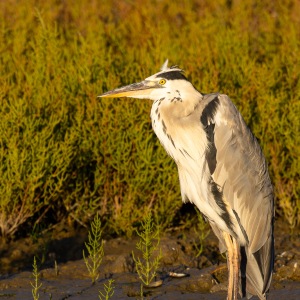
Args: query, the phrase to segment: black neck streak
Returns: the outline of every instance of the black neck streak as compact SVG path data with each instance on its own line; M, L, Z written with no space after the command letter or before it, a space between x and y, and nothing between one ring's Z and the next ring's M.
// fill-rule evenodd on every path
M164 121L164 120L161 121L162 127L163 133L164 133L172 144L175 149L176 149L176 146L174 141L171 135L169 133L168 135L167 128L167 127Z
M180 91L178 90L176 90L176 92L178 96L176 96L171 99L170 100L171 104L173 102L177 103L175 102L182 102L183 101L181 97Z

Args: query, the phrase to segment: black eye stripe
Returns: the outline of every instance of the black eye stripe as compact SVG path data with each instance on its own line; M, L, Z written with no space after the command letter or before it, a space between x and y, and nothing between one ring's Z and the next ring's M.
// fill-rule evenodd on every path
M187 80L187 78L181 73L183 72L177 71L170 71L168 72L162 73L157 76L157 77L162 78L169 80L174 80L178 79Z

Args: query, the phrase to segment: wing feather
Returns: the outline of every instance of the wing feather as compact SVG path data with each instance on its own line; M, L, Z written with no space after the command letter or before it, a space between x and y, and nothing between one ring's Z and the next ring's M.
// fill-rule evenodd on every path
M242 117L227 95L219 95L220 104L215 117L215 136L214 140L216 149L216 167L212 176L214 180L219 186L224 187L223 192L224 196L229 203L231 207L237 214L244 229L247 234L249 242L248 246L252 253L256 252L265 244L271 231L271 221L273 217L273 190L267 169L266 163L260 147L257 141L245 123Z
M223 187L223 196L227 201L239 220L238 224L243 227L241 232L245 232L248 238L248 244L243 246L242 256L245 255L246 259L242 258L246 274L246 285L248 294L257 294L262 300L265 296L265 293L269 288L272 276L274 257L273 223L274 217L273 188L268 174L267 165L258 142L249 129L238 111L227 95L219 95L219 100L220 104L215 116L214 139L216 151L216 166L212 178L219 186ZM220 241L221 250L224 250L224 243L221 233L217 227L213 225L213 228Z

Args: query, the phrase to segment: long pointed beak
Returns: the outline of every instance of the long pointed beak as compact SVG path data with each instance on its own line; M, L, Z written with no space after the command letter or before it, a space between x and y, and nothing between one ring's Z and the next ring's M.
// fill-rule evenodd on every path
M150 89L152 89L157 88L156 84L152 81L144 80L144 81L137 83L135 83L122 87L106 92L98 96L99 97L126 97L141 98L145 98L150 95Z

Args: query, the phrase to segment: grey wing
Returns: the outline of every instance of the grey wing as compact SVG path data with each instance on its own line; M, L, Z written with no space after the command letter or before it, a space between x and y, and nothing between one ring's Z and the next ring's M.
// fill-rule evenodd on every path
M214 140L216 151L216 165L212 177L215 182L222 188L224 196L234 211L248 238L249 243L248 246L253 254L264 245L271 231L273 215L273 188L269 177L267 165L258 142L245 123L241 115L231 101L226 95L219 95L219 106L216 112L215 119Z
M233 211L241 227L243 232L247 235L248 243L243 249L247 262L247 289L250 293L262 295L269 288L273 266L274 252L273 229L274 208L273 199L273 188L269 177L267 165L258 142L245 123L241 115L227 95L218 95L219 104L216 110L214 121L215 166L211 175L213 179L223 191L223 196ZM213 229L220 241L221 246L224 244L222 236L217 227L213 225Z

